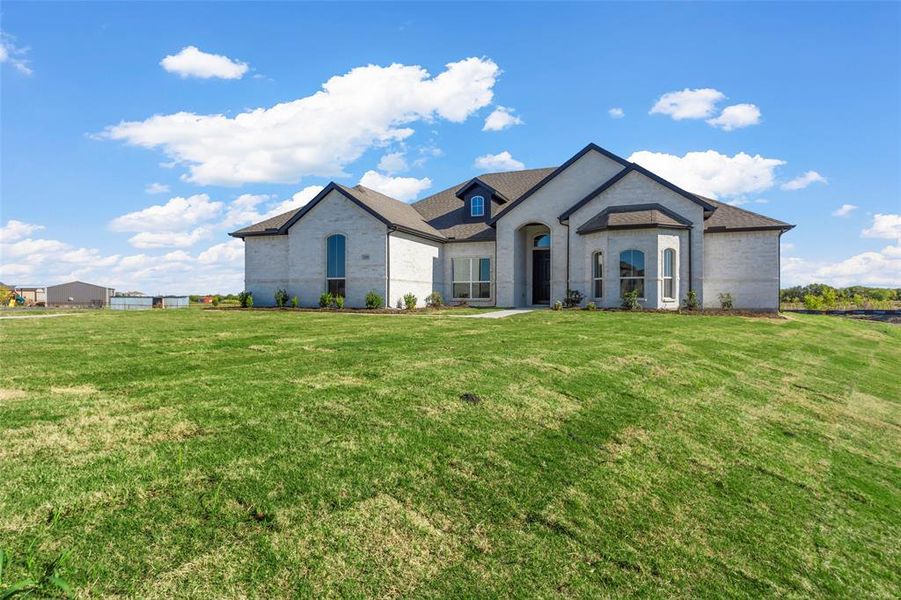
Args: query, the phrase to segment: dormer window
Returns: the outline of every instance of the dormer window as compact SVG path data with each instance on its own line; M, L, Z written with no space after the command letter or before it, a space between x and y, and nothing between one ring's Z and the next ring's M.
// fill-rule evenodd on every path
M485 200L483 196L477 195L471 197L470 202L470 211L471 217L480 217L484 216L485 212Z

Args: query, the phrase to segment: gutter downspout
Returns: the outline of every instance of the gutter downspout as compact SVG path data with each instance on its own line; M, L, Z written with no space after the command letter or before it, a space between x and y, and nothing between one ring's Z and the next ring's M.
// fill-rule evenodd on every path
M777 315L781 310L781 237L785 232L784 230L780 230L777 240L777 298L776 309Z
M571 233L570 226L568 218L565 224L567 231L567 242L566 265L566 292L567 296L570 289L571 289L570 274L570 265L571 243L570 235Z
M688 289L690 293L693 289L692 262L691 258L692 246L692 236L693 226L688 229Z
M386 293L385 304L386 308L391 308L390 299L390 235L397 229L390 225L387 230L386 239L386 282L385 287Z

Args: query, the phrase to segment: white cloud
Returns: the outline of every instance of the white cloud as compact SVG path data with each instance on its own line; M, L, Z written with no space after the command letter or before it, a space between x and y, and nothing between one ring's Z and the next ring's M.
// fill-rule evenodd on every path
M611 118L616 119L623 118L625 114L623 109L618 107L608 109L608 114Z
M158 183L154 182L149 184L145 187L145 193L150 194L155 194L166 193L170 191L170 187L166 184Z
M852 204L844 204L832 213L832 216L839 217L844 217L848 216L855 210L860 207Z
M628 159L637 163L658 175L693 193L716 198L756 193L770 188L775 184L774 169L786 163L781 160L749 155L743 152L738 153L731 157L712 150L702 152L689 152L681 157L675 155L645 151L634 152Z
M0 32L0 63L8 64L24 75L29 76L33 74L33 72L29 65L28 61L24 58L28 51L28 48L20 48L15 45L15 38L5 33Z
M409 168L403 152L394 152L383 155L378 164L377 168L382 171L389 174L393 174L406 171Z
M741 128L760 123L761 112L756 105L746 103L729 106L724 109L718 117L706 120L709 125L720 128L725 131L730 131Z
M264 219L284 213L304 206L323 190L323 186L313 185L306 187L292 195L290 199L281 202L271 207L262 217Z
M264 218L258 210L258 206L271 198L271 196L266 194L242 194L229 204L227 210L222 226L229 227L244 225L263 220Z
M343 167L357 160L367 149L406 139L415 132L410 126L416 122L443 119L457 123L462 122L479 109L491 103L499 68L491 59L469 58L448 65L444 71L433 77L422 67L395 64L385 67L373 65L355 68L343 75L331 77L316 94L267 108L257 108L229 117L221 114L201 115L186 112L153 116L143 121L130 121L107 127L101 136L148 148L159 148L189 170L183 179L200 184L234 185L251 182L293 183L308 175L331 177L343 175Z
M211 230L206 227L199 227L189 231L143 231L129 238L129 243L136 248L145 249L164 248L171 247L180 248L193 246L200 241L211 237Z
M414 199L423 191L431 187L432 183L429 178L425 178L419 179L411 177L393 177L382 174L372 170L368 170L358 182L365 187L372 189L396 199L406 202Z
M525 168L524 163L513 158L509 151L503 151L494 155L489 154L477 157L474 164L475 168L485 171L501 171L520 170Z
M879 251L867 251L837 262L826 262L810 261L800 258L782 258L782 266L783 284L787 286L796 285L804 285L817 282L842 287L853 285L863 285L901 287L901 246L888 246Z
M31 224L16 220L10 219L0 230L0 242L6 243L15 241L26 237L37 231L44 229L42 225Z
M244 253L244 243L238 239L233 239L229 241L214 245L199 254L197 259L199 263L204 264L227 263L243 263Z
M809 171L781 185L781 189L791 191L803 189L814 183L827 183L827 179L815 171Z
M132 212L113 219L110 223L110 230L120 232L169 232L183 230L187 227L203 221L208 221L218 217L222 209L223 203L211 201L207 194L197 194L187 198L181 197L171 198L165 205L154 205L139 211Z
M681 91L668 92L662 95L651 109L649 114L663 114L671 116L674 120L693 119L699 119L711 117L717 103L727 97L721 92L713 88L693 89L687 88Z
M192 77L205 78L240 79L247 72L249 67L246 63L234 60L222 55L206 53L193 46L189 46L182 49L178 54L168 55L160 61L160 65L167 71L178 75L183 78Z
M484 123L482 131L499 131L515 125L519 125L523 123L520 117L512 114L514 109L501 106L498 106L493 112L489 114Z
M896 240L901 244L901 214L885 214L878 213L874 215L872 227L862 230L862 236L867 238L890 239Z

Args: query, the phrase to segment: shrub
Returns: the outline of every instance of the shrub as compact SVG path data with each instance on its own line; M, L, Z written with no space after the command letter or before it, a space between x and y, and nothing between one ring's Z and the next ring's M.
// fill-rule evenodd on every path
M720 293L718 296L722 309L727 310L733 309L733 298L731 293Z
M320 308L328 308L332 306L334 299L333 295L329 292L325 292L320 295L319 300L319 304Z
M365 304L367 309L376 309L382 307L384 303L382 297L374 290L372 290L366 294L365 299Z
M280 308L285 306L287 303L289 298L288 294L286 290L281 288L277 289L274 295L276 306Z
M398 298L396 302L396 308L399 309L403 309L404 307L404 305L403 298Z
M584 298L583 294L580 291L567 289L566 295L563 303L564 307L570 308L575 307L580 305Z
M214 296L212 299L212 306L217 307L219 306L220 300L218 296Z
M559 300L555 300L552 306L552 310L557 311L561 311L563 307L563 303Z
M297 296L296 295L291 298L291 304L292 308L298 308L299 304L299 301Z
M437 291L433 291L426 297L425 302L427 307L432 308L439 308L443 306L443 300L441 294Z
M252 306L252 292L243 291L238 294L238 298L241 308L247 308Z
M334 306L339 309L343 309L345 304L345 299L342 295L338 295L333 298L333 300Z
M412 293L408 293L403 296L403 300L404 306L407 310L411 310L415 309L418 300L416 296Z
M592 311L596 311L597 309L595 302L588 302L584 308L585 310Z
M247 298L246 299L246 308L252 308L254 303L252 294L249 294Z
M640 310L641 308L639 301L639 294L638 290L631 290L633 291L627 292L623 295L622 300L621 307L626 310Z
M803 303L806 309L811 310L823 310L824 304L821 296L813 295L815 294L806 294L803 298Z
M689 290L689 291L684 301L684 307L688 310L697 310L699 307L699 302L697 298L696 290Z
M823 290L822 299L823 307L827 309L831 309L836 306L837 298L837 293L835 289L831 288L827 288Z

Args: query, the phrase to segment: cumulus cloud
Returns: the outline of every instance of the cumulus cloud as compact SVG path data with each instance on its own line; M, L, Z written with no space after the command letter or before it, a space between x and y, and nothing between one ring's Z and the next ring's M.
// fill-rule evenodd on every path
M650 110L650 114L666 114L675 120L692 119L699 119L711 117L715 109L717 103L726 98L725 94L713 88L691 89L686 88L685 90L669 92L662 95Z
M867 238L890 239L896 240L901 244L901 214L884 214L878 213L874 215L872 226L862 231L862 236Z
M804 285L817 282L842 287L858 285L901 287L901 245L890 245L879 251L867 251L836 262L811 261L800 258L782 258L783 285Z
M474 164L475 168L484 171L501 171L520 170L526 167L521 161L514 159L509 151L503 151L497 154L487 154L476 158Z
M815 171L807 171L807 172L781 185L781 190L793 191L803 189L814 183L828 183L827 179Z
M8 64L20 73L24 75L29 76L33 74L28 61L25 57L29 49L16 46L15 42L15 38L3 32L0 32L0 63L4 64Z
M189 231L143 231L129 238L129 242L132 246L142 249L165 248L171 247L180 248L193 246L200 241L210 238L212 233L209 227L199 227Z
M456 123L462 122L479 109L490 104L500 68L488 58L468 58L447 65L445 70L433 77L422 66L394 64L387 67L372 65L355 68L343 75L331 77L316 94L267 108L257 108L229 117L221 114L205 115L186 112L154 116L142 121L125 121L106 128L100 136L147 148L158 148L189 170L183 179L199 184L236 185L250 182L295 183L303 176L343 177L345 166L355 161L368 149L409 138L414 132L413 123L442 119Z
M775 182L774 170L785 163L785 161L740 152L731 157L712 150L702 152L689 152L682 156L646 151L635 152L629 157L630 161L635 162L667 180L691 192L715 198L752 194L771 188Z
M149 194L153 194L168 193L170 189L169 185L165 184L159 183L154 182L149 184L145 187L145 193Z
M31 224L16 220L10 219L0 230L0 242L12 242L26 237L37 231L44 229L43 225Z
M313 185L308 186L293 194L291 198L278 203L270 207L262 216L263 220L304 206L323 190L323 186Z
M125 214L112 220L109 226L112 231L121 232L142 232L161 231L168 232L182 230L194 224L216 218L221 212L223 206L221 202L211 201L207 194L197 194L186 198L182 197L171 198L165 205L154 205L141 210Z
M624 117L624 109L617 107L608 109L608 114L611 118L616 119L620 119Z
M177 74L183 78L192 77L203 78L240 79L248 71L249 67L246 63L230 59L226 56L204 52L193 46L187 46L175 55L168 55L161 60L160 64L166 71Z
M244 254L244 243L238 239L233 239L229 241L214 245L199 254L197 260L200 264L233 263L243 262Z
M832 216L839 217L844 217L848 216L855 210L860 207L852 204L843 204L843 205L833 212L832 211Z
M484 123L483 131L499 131L523 123L520 117L513 114L514 109L502 106L498 106L493 112L489 114Z
M383 155L378 164L377 168L382 171L388 174L393 174L406 171L408 169L408 165L405 156L403 152L394 152Z
M432 183L429 178L425 178L419 179L411 177L393 177L382 174L372 170L368 170L359 181L360 185L372 189L396 199L406 202L413 200L423 191L431 187Z
M706 120L708 124L726 131L742 128L760 123L761 113L757 105L744 103L725 107L718 117Z

